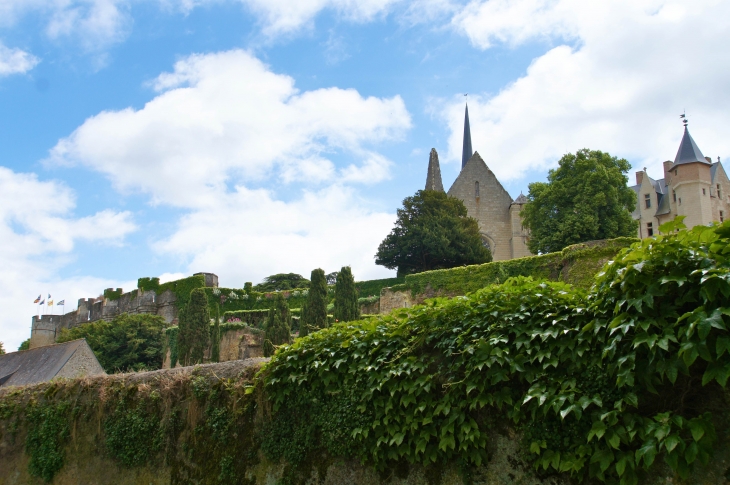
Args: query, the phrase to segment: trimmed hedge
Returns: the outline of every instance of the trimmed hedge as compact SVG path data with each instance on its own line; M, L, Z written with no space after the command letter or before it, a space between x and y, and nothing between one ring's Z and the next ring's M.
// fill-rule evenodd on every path
M399 278L392 278L380 279L356 282L355 286L358 292L358 296L361 298L365 298L373 296L379 297L381 292L382 288L389 287L404 283L406 278L401 277Z

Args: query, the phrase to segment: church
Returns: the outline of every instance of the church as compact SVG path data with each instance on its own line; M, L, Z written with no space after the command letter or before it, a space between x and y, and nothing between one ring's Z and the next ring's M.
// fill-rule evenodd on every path
M527 246L528 232L523 226L520 212L527 199L522 194L513 200L479 154L472 150L468 106L465 107L465 116L461 171L446 194L459 199L465 204L469 216L477 220L483 243L490 249L494 261L507 260L531 255ZM425 189L444 192L437 151L432 148L430 155Z

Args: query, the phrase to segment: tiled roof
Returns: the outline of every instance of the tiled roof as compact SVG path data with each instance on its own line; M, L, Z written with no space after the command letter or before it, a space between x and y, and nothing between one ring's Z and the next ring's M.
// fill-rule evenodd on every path
M77 350L82 346L89 347L84 338L64 343L45 346L23 351L13 352L0 356L0 386L10 386L25 385L49 381L54 378Z

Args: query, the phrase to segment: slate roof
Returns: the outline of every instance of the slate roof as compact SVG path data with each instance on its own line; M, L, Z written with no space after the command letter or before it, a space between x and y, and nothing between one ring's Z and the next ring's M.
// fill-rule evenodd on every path
M698 162L710 164L704 156L689 133L688 128L685 126L684 134L677 153L674 163L675 167L677 165Z
M656 216L670 213L671 209L669 201L669 189L665 179L654 180L645 173L644 177L647 178L653 187L657 195L657 208L655 214ZM630 187L630 188L636 192L638 201L642 202L640 191L640 185L635 185ZM635 218L639 218L640 211L637 207L632 214Z
M464 135L463 139L462 162L462 170L466 165L469 160L470 160L474 153L472 147L469 118L468 111L468 104L465 109Z
M84 345L93 356L93 353L84 339L80 339L64 343L51 345L28 350L9 353L4 355L0 355L0 387L25 385L49 381L55 377L78 349Z
M528 200L521 192L520 194L513 202L513 203L518 204L524 204L528 202Z

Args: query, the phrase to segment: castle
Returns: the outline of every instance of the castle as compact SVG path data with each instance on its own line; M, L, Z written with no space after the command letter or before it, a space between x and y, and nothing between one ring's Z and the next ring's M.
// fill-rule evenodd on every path
M523 257L531 254L527 246L529 232L523 227L520 212L527 199L521 194L514 201L478 153L472 150L468 106L465 107L465 116L461 171L446 194L459 199L465 204L469 216L477 220L483 244L489 248L495 261L505 260ZM432 148L430 155L425 190L434 190L444 192L437 151Z
M724 222L730 208L730 181L720 161L720 156L714 164L710 157L705 157L689 133L685 119L684 133L674 161L663 162L664 178L655 180L648 176L646 168L636 172L636 185L631 187L637 194L636 207L632 215L639 223L637 235L641 240L659 233L658 227L665 222L672 220L677 216L685 216L684 224L689 228L699 225L706 225L715 221Z

